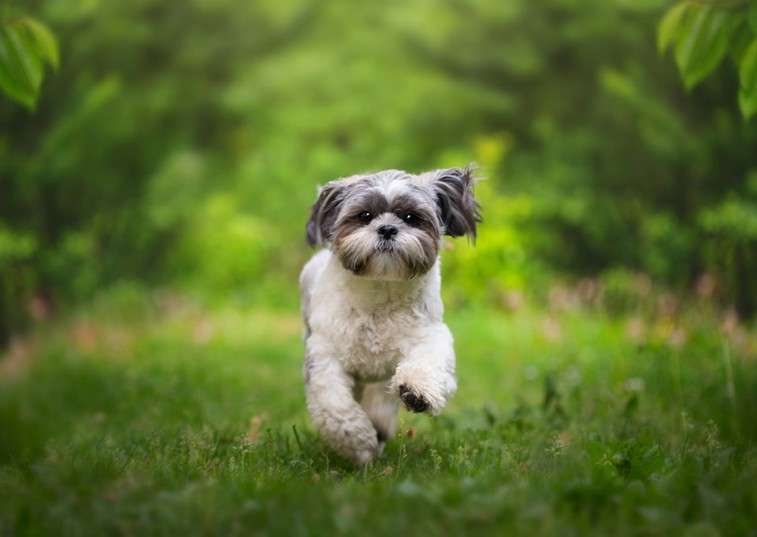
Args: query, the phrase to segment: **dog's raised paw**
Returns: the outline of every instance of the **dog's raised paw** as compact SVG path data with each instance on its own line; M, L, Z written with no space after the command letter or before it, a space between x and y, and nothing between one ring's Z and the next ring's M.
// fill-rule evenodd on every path
M405 385L403 384L399 386L399 395L408 410L418 413L424 412L429 406L428 402L424 399L422 395L416 395Z

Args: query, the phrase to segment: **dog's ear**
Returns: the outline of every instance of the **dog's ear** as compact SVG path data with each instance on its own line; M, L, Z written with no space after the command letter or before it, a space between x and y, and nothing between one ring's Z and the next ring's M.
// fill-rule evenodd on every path
M479 211L480 206L474 197L474 186L478 179L475 175L473 166L470 165L464 168L455 168L436 170L423 175L427 176L430 184L435 191L438 211L446 235L456 237L466 235L475 243L477 232L477 225L482 219Z
M338 180L329 183L321 188L317 199L311 210L310 217L307 223L306 231L307 241L310 246L321 246L330 240L332 229L337 217L341 203L344 201L346 186L343 180Z

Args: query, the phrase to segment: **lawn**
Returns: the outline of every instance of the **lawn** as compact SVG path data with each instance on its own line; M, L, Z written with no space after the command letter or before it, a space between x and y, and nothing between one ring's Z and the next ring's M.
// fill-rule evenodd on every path
M457 340L459 391L443 414L435 419L402 412L400 430L376 464L356 468L337 458L313 432L305 410L301 373L300 322L295 312L206 307L168 291L101 298L76 314L40 326L5 352L0 380L0 535L169 535L192 534L289 535L350 535L415 533L421 535L757 535L757 331L695 300L681 307L663 295L620 314L573 300L571 293L557 288L547 301L511 300L502 308L451 307L446 318Z

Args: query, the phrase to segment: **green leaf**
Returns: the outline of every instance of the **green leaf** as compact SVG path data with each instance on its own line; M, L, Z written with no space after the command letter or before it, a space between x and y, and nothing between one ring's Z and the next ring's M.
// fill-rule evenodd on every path
M728 53L729 57L737 67L746 49L754 38L754 34L744 16L744 19L736 24L735 25L730 37Z
M734 16L725 11L715 9L708 5L692 4L681 26L679 38L676 44L675 53L676 61L687 89L690 89L714 70L728 51L729 35L733 28Z
M756 37L746 49L739 63L739 77L740 81L739 98L739 104L743 117L747 120L757 113L757 39Z
M47 26L34 19L26 17L17 22L18 26L23 26L28 32L35 47L40 57L45 60L56 70L59 65L59 52L57 42L54 36Z
M657 41L658 51L662 54L675 40L678 36L682 21L687 10L691 6L690 2L679 2L669 9L662 18L658 28Z
M28 32L23 29L11 24L0 26L0 88L10 97L30 109L34 109L43 73L43 65L34 45L30 40Z
M745 88L749 89L757 87L757 38L755 38L746 48L742 56L739 66L739 71L740 85Z

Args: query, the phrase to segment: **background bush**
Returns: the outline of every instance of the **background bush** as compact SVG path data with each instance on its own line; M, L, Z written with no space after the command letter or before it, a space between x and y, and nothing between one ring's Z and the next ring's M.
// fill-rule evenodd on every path
M671 57L661 56L656 47L657 24L670 4L662 0L624 1L543 0L539 2L471 0L330 3L223 0L139 0L127 3L35 0L24 4L25 13L46 22L60 41L60 70L48 74L34 114L7 99L0 100L0 306L0 339L22 328L28 317L88 298L99 289L123 281L185 286L211 297L291 307L297 302L293 282L307 254L301 232L318 184L360 171L395 168L413 171L479 161L488 180L479 187L486 219L475 251L459 240L444 257L451 297L503 305L509 291L539 287L544 277L588 277L617 269L645 273L677 290L688 289L702 272L714 275L723 304L735 304L745 316L754 312L756 271L757 127L738 112L738 72L724 62L690 92L679 79Z

